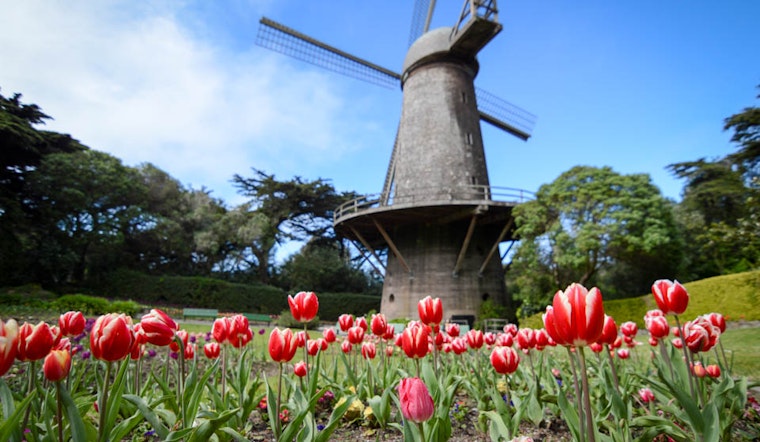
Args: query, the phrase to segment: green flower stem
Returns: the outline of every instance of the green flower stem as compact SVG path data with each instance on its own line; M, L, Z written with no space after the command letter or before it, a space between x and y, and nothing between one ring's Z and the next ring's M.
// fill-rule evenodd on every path
M576 355L573 354L570 347L565 347L568 353L568 357L570 361L573 378L573 383L576 396L576 409L578 410L579 422L579 430L580 442L584 442L586 437L585 430L585 426L584 411L581 405L581 391L578 382L578 371L576 367Z
M60 389L61 387L60 382L55 382L57 401L56 419L57 423L58 431L58 438L59 442L64 442L63 435L62 408L62 402Z
M177 341L179 349L178 363L179 367L178 380L178 405L180 408L180 415L182 419L182 428L187 428L188 424L187 420L186 409L184 402L184 390L185 368L185 359L184 357L185 353L184 342L180 338L175 336L175 340Z
M36 361L29 361L29 371L28 376L29 380L26 395L31 395L32 391L35 387ZM30 416L31 407L27 407L24 416L23 422L21 426L22 430L27 428L27 424Z
M595 430L594 419L591 405L587 371L585 357L584 347L578 347L577 351L579 355L581 377L583 392L583 396L585 411L585 415L588 433L588 442L595 442Z
M227 344L220 344L222 348L221 347L222 367L222 376L221 383L222 381L221 394L222 401L224 404L226 392L227 365Z
M309 377L310 379L310 374L308 368L308 361L309 363L308 354L308 327L306 322L304 322L304 327L305 339L303 351L304 353L304 361L307 365L306 378L306 384L310 386Z
M282 389L283 368L283 364L281 361L279 364L278 388L278 392L277 396L275 414L274 419L275 435L277 439L279 439L281 432L280 412Z
M675 378L674 371L671 359L670 359L668 350L664 341L664 340L660 339L659 342L660 351L662 356L663 360L665 360L670 370L671 379L674 380Z
M112 362L106 361L106 370L103 382L99 403L99 418L98 441L105 442L106 438L107 407L108 394L110 382L109 384Z
M608 344L604 344L604 350L608 357L610 363L611 371L613 379L614 386L618 393L620 393L619 381L615 364L611 354L611 350Z
M686 343L684 329L681 325L679 320L678 315L674 315L675 320L679 331L682 344L682 348L687 369L689 386L690 388L691 397L697 400L698 399L695 393L694 380L694 376L692 370L692 363Z
M416 424L419 430L420 434L420 440L422 441L426 441L424 434L424 424L421 422L420 422Z

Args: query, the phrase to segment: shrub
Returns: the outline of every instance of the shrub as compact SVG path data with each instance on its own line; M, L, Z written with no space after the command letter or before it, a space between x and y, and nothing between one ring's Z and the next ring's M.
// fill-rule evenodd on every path
M50 308L59 312L74 311L80 311L87 316L98 315L109 313L110 303L107 299L94 296L79 294L71 294L69 295L64 295L55 300L50 303Z
M129 316L135 317L145 309L141 304L131 300L126 301L122 300L111 301L109 308L110 312L119 313L123 313Z
M379 312L380 306L381 298L377 296L373 296L350 293L317 293L319 300L319 316L326 321L336 321L341 314L351 314L355 316L363 316L374 310Z
M302 330L304 326L303 323L296 321L293 317L289 309L286 309L281 312L279 316L275 322L276 325L281 327L290 328L297 330ZM314 319L306 324L308 329L313 330L319 326L320 320L318 315Z

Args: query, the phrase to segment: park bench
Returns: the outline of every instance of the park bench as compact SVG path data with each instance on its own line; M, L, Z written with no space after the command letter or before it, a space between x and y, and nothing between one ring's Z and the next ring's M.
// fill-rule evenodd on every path
M218 309L194 308L183 308L183 320L189 317L204 318L218 318Z
M270 315L266 314L250 313L242 313L248 319L250 323L265 323L266 325L270 325L272 320Z

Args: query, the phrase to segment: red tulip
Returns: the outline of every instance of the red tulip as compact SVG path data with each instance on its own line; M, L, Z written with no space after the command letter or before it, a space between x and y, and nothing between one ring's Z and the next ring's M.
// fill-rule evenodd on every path
M518 329L517 325L512 323L508 323L508 324L504 326L503 331L508 334L512 336L513 338L517 335Z
M19 328L16 358L22 361L34 361L42 359L48 354L55 344L56 337L48 324L42 321L33 327L30 323L25 323Z
M367 321L365 317L358 317L360 318L356 318L354 325L355 327L359 327L363 329L365 333L368 331L368 325Z
M341 315L340 315L338 320L340 328L342 332L347 332L349 328L353 326L354 321L352 316L347 314L343 314Z
M352 349L352 344L348 340L344 340L341 344L341 349L343 353L350 353Z
M320 349L320 345L318 341L316 340L308 340L306 346L308 355L311 356L316 356Z
M648 388L643 388L639 390L639 396L641 400L644 404L646 404L655 400L655 397L652 391Z
M379 314L373 314L371 320L371 327L372 333L376 336L380 337L384 336L387 330L388 323L386 317L381 313Z
M268 346L270 357L276 362L282 363L290 361L294 356L297 349L296 340L291 330L289 329L280 330L279 328L274 328L270 334Z
M519 356L515 350L511 347L495 347L492 352L490 358L491 363L497 373L502 374L510 374L516 371L520 360Z
M418 312L422 323L426 325L433 326L439 325L443 319L443 314L442 301L438 298L432 298L428 296L418 302Z
M595 353L600 353L602 352L604 348L602 344L598 341L590 344L589 343L589 348Z
M453 338L458 337L460 333L460 327L458 324L454 323L447 323L445 329L446 333Z
M196 345L192 343L189 343L185 345L184 355L184 359L186 360L190 360L194 358Z
M302 330L303 331L300 331L295 333L296 345L298 348L305 348L309 339L309 336L307 332Z
M536 340L535 331L530 328L522 328L518 330L516 338L518 348L522 350L530 350L536 346Z
M656 280L652 287L652 292L659 309L665 314L672 313L678 315L682 313L687 309L689 298L688 292L678 281L662 280Z
M295 364L294 369L294 374L299 377L302 377L306 376L308 369L307 365L304 361L300 361Z
M662 339L668 336L670 331L670 327L667 320L665 316L656 314L652 315L647 314L644 318L646 327L652 338L657 339ZM655 311L660 312L659 309Z
M386 331L382 338L385 340L391 340L395 338L395 328L392 324L388 324L386 328Z
M540 351L544 349L547 346L551 346L553 342L544 328L535 330L535 339L536 341L535 348Z
M359 344L363 341L364 337L365 329L359 326L353 326L348 330L347 337L348 341L352 344Z
M429 332L429 328L418 323L414 323L405 328L402 334L402 348L408 357L413 358L422 358L428 353L429 347L428 340Z
M210 342L205 344L203 348L205 356L210 359L215 359L219 357L221 352L221 345L217 342Z
M332 343L336 341L337 337L334 329L332 328L328 328L323 331L323 337L327 343Z
M706 370L707 375L713 378L719 378L721 374L721 370L719 366L714 364L712 364L705 367L705 372Z
M433 400L426 386L422 380L418 378L405 378L401 380L398 389L401 412L405 419L416 423L420 423L429 420L432 416L435 410Z
M361 351L362 357L366 359L374 359L376 355L376 347L374 343L370 342L365 342L362 344Z
M627 349L618 349L617 352L617 356L621 359L628 359L630 356L630 351Z
M212 334L213 338L217 343L222 344L229 341L228 339L232 332L232 323L228 317L222 317L215 320L212 326Z
M86 319L81 311L70 311L63 314L59 317L58 325L60 329L61 335L70 337L80 335L84 330L86 323Z
M620 325L620 330L623 335L629 337L634 337L637 335L638 331L638 327L636 323L631 321L628 321Z
M182 343L183 348L187 346L189 339L189 333L185 330L178 330L175 335ZM171 350L175 352L179 352L180 347L176 340L172 340L169 345Z
M230 317L230 334L228 337L228 342L235 348L241 348L248 344L252 340L253 336L247 317L237 314Z
M514 343L514 336L508 333L502 333L504 334L499 334L497 337L497 345L502 346L511 347Z
M164 346L168 345L173 341L175 334L180 328L174 320L161 310L157 309L153 309L147 314L142 317L140 323L141 328L147 342L157 346Z
M452 340L450 348L454 353L458 355L462 354L466 352L468 348L466 339L461 337L457 337Z
M559 291L555 294L552 306L548 306L543 318L545 327L551 338L559 345L572 346L585 346L598 340L602 333L604 324L604 311L601 292L595 287L589 290L577 283L573 283L564 291Z
M299 322L308 322L312 320L316 317L319 307L318 298L314 292L299 292L293 297L289 295L288 297L288 301L291 313L294 319Z
M67 377L70 371L71 365L71 353L66 350L52 350L45 358L43 365L43 371L45 378L52 382L58 382Z
M475 349L479 349L483 346L484 342L484 336L482 331L474 329L467 332L465 336L469 347Z
M602 333L598 341L599 343L604 344L612 345L617 337L618 335L618 329L616 324L613 318L609 315L605 315L604 320L604 324Z
M678 349L682 349L683 347L683 342L681 338L674 338L672 341L673 346L677 348Z
M703 316L715 327L717 327L720 332L721 333L725 332L726 328L726 322L724 317L722 314L713 312Z
M494 333L490 332L486 332L483 336L484 338L484 342L486 345L491 346L495 344L496 340L496 336Z
M110 362L121 360L125 358L131 352L134 339L134 334L130 327L131 321L128 317L122 314L116 314L112 313L98 317L90 333L90 349L94 358Z
M707 372L705 368L701 363L702 362L695 362L691 367L693 375L699 378L704 378L707 374Z
M0 376L4 375L10 368L15 360L17 351L19 330L17 322L13 319L9 319L6 323L0 320Z

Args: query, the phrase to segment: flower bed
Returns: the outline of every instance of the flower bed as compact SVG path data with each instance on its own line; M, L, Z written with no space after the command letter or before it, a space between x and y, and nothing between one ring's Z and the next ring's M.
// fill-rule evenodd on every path
M543 318L544 328L530 329L508 324L500 333L462 332L456 324L444 324L444 307L439 299L428 297L419 302L419 317L398 333L381 313L368 318L342 315L336 327L317 332L304 329L272 328L266 348L253 346L253 330L244 315L218 317L207 332L195 334L182 330L169 315L156 308L138 320L119 313L86 319L80 311L62 313L57 324L0 321L0 440L263 440L532 440L728 440L759 437L758 405L748 393L748 380L733 375L720 339L726 325L717 312L685 321L680 317L688 306L689 295L678 282L660 280L652 286L658 309L646 313L641 331L635 322L617 323L603 311L602 292L575 284L557 293ZM287 298L293 319L305 325L319 313L319 299L315 293L303 292Z

